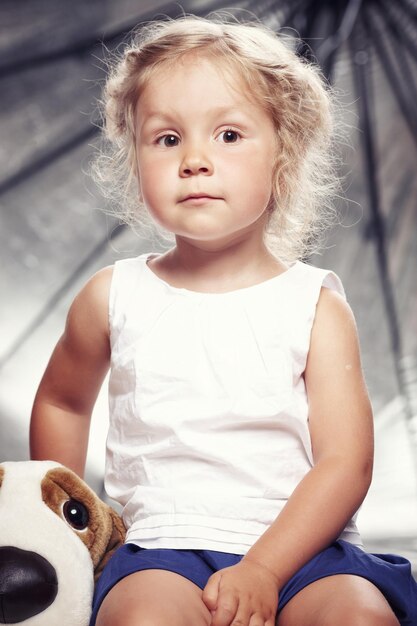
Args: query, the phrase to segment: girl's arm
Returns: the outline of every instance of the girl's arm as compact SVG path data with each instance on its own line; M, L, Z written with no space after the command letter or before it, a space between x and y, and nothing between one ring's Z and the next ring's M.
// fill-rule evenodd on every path
M49 459L57 461L69 467L82 477L84 472L88 442L91 413L103 380L109 367L110 357L108 311L108 302L112 268L108 267L95 274L76 297L69 311L65 329L53 353L40 384L33 407L30 428L30 444L31 458L37 460Z
M276 520L252 547L239 565L221 571L211 578L204 592L205 601L210 610L215 610L212 626L229 626L231 613L240 624L250 623L243 614L249 610L246 595L252 596L252 612L254 602L263 607L263 617L268 625L274 623L272 614L276 611L277 596L274 585L279 589L307 562L336 539L364 500L371 481L373 461L373 421L371 408L362 372L356 326L351 310L342 297L333 291L323 288L321 294L312 331L310 348L305 374L309 405L309 424L313 450L314 466L299 484ZM256 586L259 590L259 599L254 601Z

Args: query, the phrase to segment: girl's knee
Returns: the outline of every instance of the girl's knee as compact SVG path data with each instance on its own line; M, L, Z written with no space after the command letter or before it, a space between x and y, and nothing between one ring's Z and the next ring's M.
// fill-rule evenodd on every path
M95 626L168 626L167 621L157 612L144 608L137 608L132 606L128 607L120 607L107 607L99 611Z
M99 612L96 622L96 626L171 626L179 622L184 623L189 623L183 619L179 620L179 616L174 616L162 615L157 611L153 611L145 608L141 610L125 610L121 609L117 612ZM202 616L200 621L198 616L190 616L190 626L207 626L208 622Z
M101 619L99 614L96 622L96 626L164 626L170 626L164 622L160 622L153 617L134 614L126 614L122 612L118 617L109 621L109 620L105 618Z
M278 618L277 626L400 626L398 621L389 604L378 588L367 580L360 577L347 575L337 575L321 579L306 587L289 601Z
M183 577L173 573L162 570L145 570L128 576L123 579L113 587L104 599L98 613L95 626L208 626L210 622L210 613L203 602L201 589Z
M348 610L344 609L342 614L338 610L329 612L320 626L333 626L336 624L340 626L400 626L398 621L394 613L388 605L382 602L380 606L371 606L361 605L351 606Z

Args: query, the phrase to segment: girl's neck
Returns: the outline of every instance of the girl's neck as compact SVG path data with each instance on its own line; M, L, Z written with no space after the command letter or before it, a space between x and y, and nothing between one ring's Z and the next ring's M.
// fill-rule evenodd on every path
M240 242L225 246L215 246L196 244L177 237L176 246L164 254L151 261L152 269L161 278L175 287L181 287L197 291L220 292L247 287L273 277L286 270L286 266L274 257L263 241Z

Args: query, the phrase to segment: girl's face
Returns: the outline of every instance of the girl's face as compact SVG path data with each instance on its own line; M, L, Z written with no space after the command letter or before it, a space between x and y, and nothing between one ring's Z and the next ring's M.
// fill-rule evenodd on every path
M243 81L237 76L234 82L211 60L188 57L172 68L162 68L155 73L140 97L137 109L136 127L137 143L137 168L143 200L154 219L167 230L182 238L205 245L232 242L255 231L262 238L267 215L266 211L272 195L272 170L277 147L276 134L272 121L266 111L246 96Z

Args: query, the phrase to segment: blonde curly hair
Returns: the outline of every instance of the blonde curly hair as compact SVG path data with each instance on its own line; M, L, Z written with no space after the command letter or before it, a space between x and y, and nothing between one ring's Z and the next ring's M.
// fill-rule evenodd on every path
M272 252L286 263L307 256L318 249L322 233L333 215L332 200L340 185L335 173L334 134L334 95L316 65L298 57L294 49L294 38L277 34L258 22L243 23L226 21L217 15L209 18L186 16L177 19L152 22L142 26L126 46L121 56L113 61L104 91L103 106L105 144L100 149L92 165L93 177L113 206L111 212L129 225L156 228L139 198L135 161L135 115L141 94L156 70L191 53L197 53L240 75L248 89L247 93L268 111L276 129L280 149L273 167L273 196L264 238ZM164 240L173 241L172 234L160 231Z

